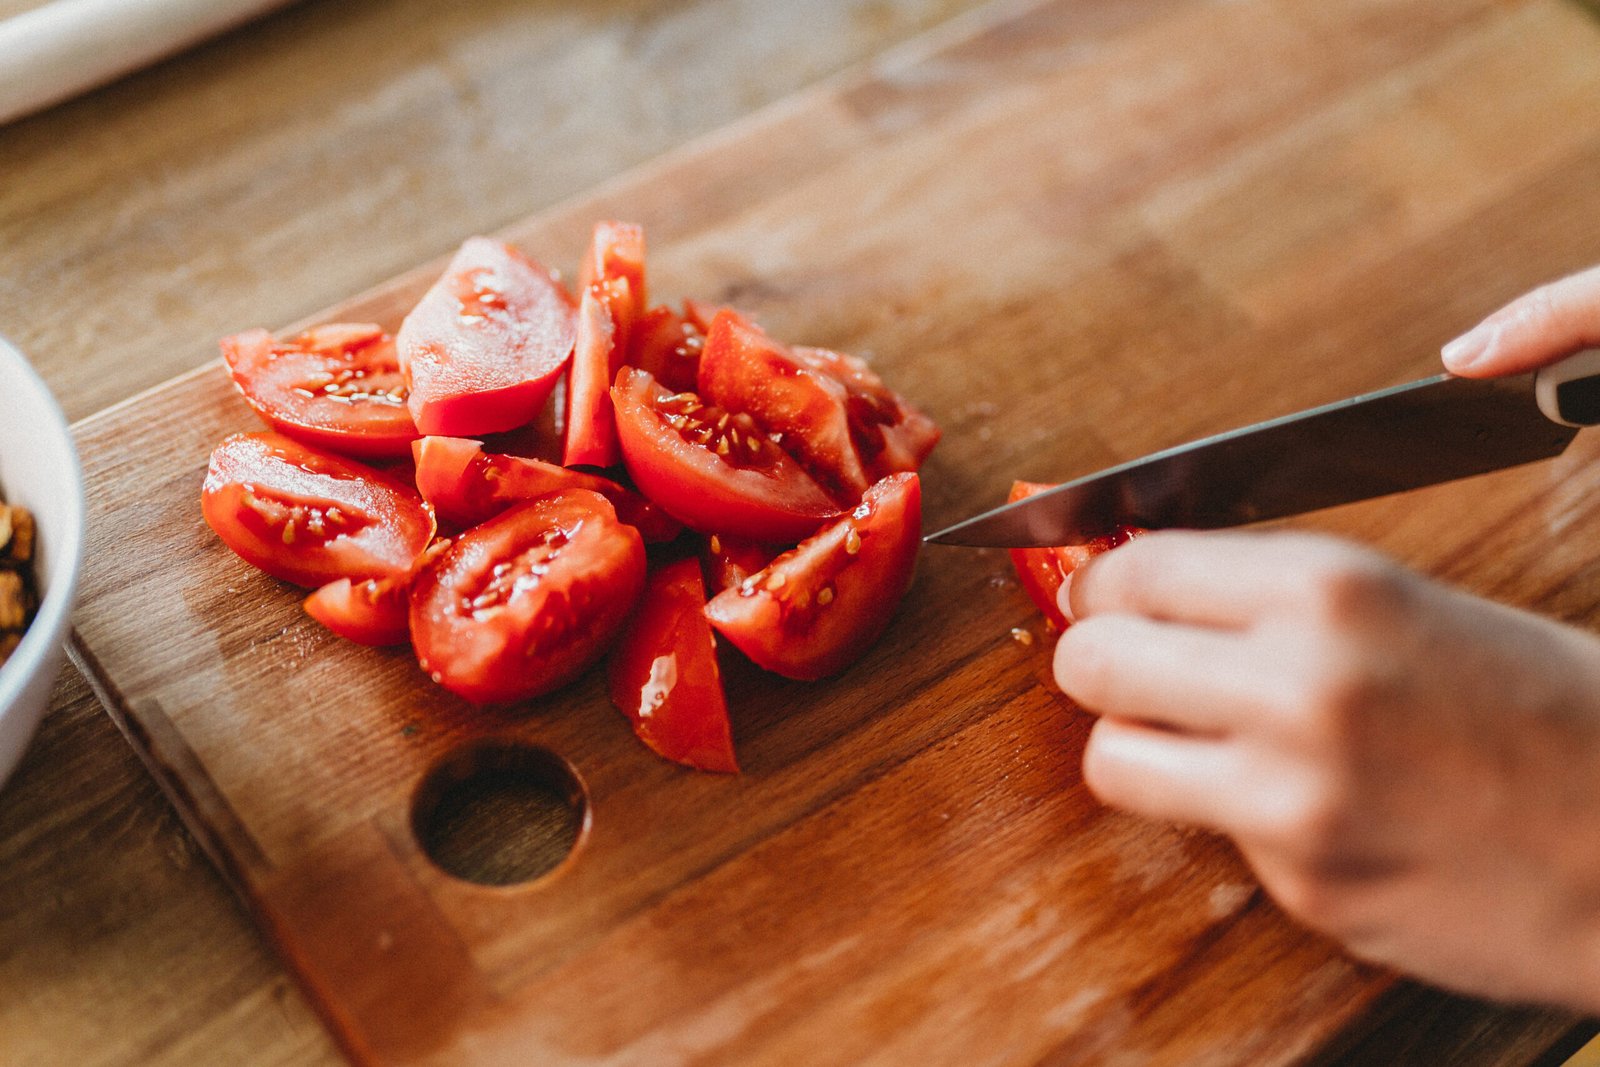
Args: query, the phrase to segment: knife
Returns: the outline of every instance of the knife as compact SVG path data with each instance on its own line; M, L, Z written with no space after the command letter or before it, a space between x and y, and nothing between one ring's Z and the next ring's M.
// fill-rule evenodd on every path
M924 538L929 543L970 546L1037 547L1077 544L1122 526L1220 528L1294 515L1533 462L1562 453L1581 427L1600 423L1600 349L1590 349L1537 372L1492 379L1468 379L1443 374L1347 399L1171 448L1072 481L981 514Z

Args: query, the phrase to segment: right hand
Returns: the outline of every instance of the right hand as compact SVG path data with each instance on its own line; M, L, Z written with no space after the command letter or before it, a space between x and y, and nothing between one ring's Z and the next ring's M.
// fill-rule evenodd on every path
M1535 289L1508 304L1444 347L1441 354L1447 371L1463 377L1486 378L1517 374L1551 365L1583 349L1600 346L1600 267L1594 267Z

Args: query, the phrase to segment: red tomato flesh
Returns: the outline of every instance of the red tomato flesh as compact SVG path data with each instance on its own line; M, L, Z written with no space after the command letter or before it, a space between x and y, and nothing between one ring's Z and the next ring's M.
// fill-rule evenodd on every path
M441 277L406 318L397 337L399 359L410 387L408 405L417 429L424 434L465 435L510 430L533 420L549 395L573 350L576 312L572 298L550 273L508 244L480 237L468 238Z
M580 288L586 289L598 282L610 279L625 279L635 307L644 308L647 297L645 270L645 241L643 231L639 225L611 220L596 222L590 247L579 271Z
M861 358L825 349L795 345L790 351L799 362L842 383L848 396L846 403L852 440L870 478L876 480L897 472L918 470L940 438L941 432L933 420L915 408L885 385Z
M631 313L631 298L625 277L598 282L584 289L580 302L574 356L567 389L566 433L563 464L611 467L621 461L609 388L626 352L628 318Z
M1110 534L1097 537L1081 545L1056 547L1012 549L1008 550L1022 587L1049 622L1059 629L1064 629L1070 624L1056 603L1059 591L1067 575L1093 557L1127 542L1146 531L1141 528L1122 526ZM1007 500L1013 502L1054 487L1050 484L1016 481Z
M775 559L767 568L712 598L705 611L713 627L760 667L791 678L809 681L837 673L859 658L882 632L910 584L921 534L920 484L915 473L899 473L871 486L856 509Z
M332 324L317 327L285 341L275 341L267 330L255 329L221 339L221 349L231 376L247 403L274 429L310 445L362 457L392 457L406 454L418 434L406 404L408 392L398 365L394 340L374 324Z
M780 443L835 500L847 506L858 500L870 484L852 438L848 404L850 397L843 383L830 374L802 363L792 352L731 310L723 310L713 319L698 370L698 392L706 400L728 410L746 412L780 438Z
M688 557L659 568L648 577L641 600L610 659L608 677L610 700L627 716L640 740L665 759L710 771L737 773L728 714L715 653L715 640L704 613L706 598L698 561Z
M627 363L650 374L667 389L675 391L691 391L697 388L697 374L705 339L704 330L685 317L663 305L642 313L635 322L629 344Z
M702 559L706 582L713 594L740 584L746 579L767 567L784 548L735 537L714 534L707 537Z
M671 540L681 532L683 526L646 498L608 479L531 458L486 452L478 441L459 438L428 436L414 444L417 488L443 521L460 528L473 526L520 503L563 489L582 488L601 494L613 505L621 522L637 528L645 541L653 543Z
M404 645L409 639L408 609L409 576L404 578L370 579L354 582L346 577L320 587L303 601L305 611L335 634L360 644L372 646Z
M319 586L340 578L365 579L405 575L436 531L432 510L408 487L358 462L318 451L277 433L234 434L219 444L212 454L202 493L202 511L208 524L241 558L274 576L304 586Z
M447 548L450 541L441 539L433 541L414 563L408 573L393 577L355 581L345 578L320 587L302 602L307 613L337 635L360 644L377 647L404 644L409 641L409 591L417 571Z
M693 393L670 393L645 372L625 366L612 390L620 443L628 470L639 490L684 524L703 532L725 534L776 543L796 541L838 512L828 495L746 414L732 414L705 403Z
M410 630L419 662L435 681L468 700L479 703L513 702L539 696L572 680L601 656L633 608L645 579L645 552L637 530L619 522L606 498L584 489L568 489L513 508L466 532L418 572L411 591Z

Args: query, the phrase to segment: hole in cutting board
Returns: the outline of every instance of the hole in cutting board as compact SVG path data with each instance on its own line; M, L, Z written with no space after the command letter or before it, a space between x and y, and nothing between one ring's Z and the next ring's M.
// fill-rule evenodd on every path
M575 771L563 759L542 748L494 743L470 746L450 754L428 773L418 790L412 809L412 830L426 855L440 868L456 877L482 885L501 886L530 882L552 871L573 851L587 824L588 807L585 790Z

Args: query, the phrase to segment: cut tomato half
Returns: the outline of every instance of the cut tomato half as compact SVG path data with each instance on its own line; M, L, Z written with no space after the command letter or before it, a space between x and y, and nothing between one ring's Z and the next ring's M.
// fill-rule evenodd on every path
M411 488L363 464L314 449L276 433L234 434L219 444L212 454L202 492L202 511L209 526L243 559L272 575L303 586L320 586L341 578L381 578L406 574L436 532L433 512Z
M1097 537L1081 545L1073 546L1009 549L1009 553L1021 586L1048 621L1058 629L1064 629L1070 624L1059 608L1057 597L1066 576L1093 557L1118 546L1147 531L1142 528L1123 526L1109 534ZM1050 484L1015 481L1007 501L1013 502L1052 488Z
M410 387L408 406L418 431L425 434L464 435L510 430L532 421L550 394L573 349L576 313L573 299L550 273L505 242L476 237L466 240L441 277L406 318L397 337L399 360Z
M416 483L424 499L433 505L442 521L459 528L471 527L516 505L560 490L578 488L597 492L611 502L621 522L636 527L645 541L653 543L671 540L681 532L683 526L651 501L611 480L531 458L486 452L478 441L459 438L428 436L415 443Z
M407 389L397 361L395 343L380 327L372 324L329 324L308 330L291 339L277 341L265 329L255 329L221 339L220 346L231 376L247 403L275 430L313 446L362 457L383 458L404 455L418 434L406 404Z
M666 759L708 771L737 772L727 708L715 652L715 639L705 615L706 596L698 562L691 557L665 565L649 576L637 608L611 656L608 671L610 700L628 717L639 740Z
M595 283L584 290L580 301L574 356L567 389L567 410L563 464L609 467L621 461L609 388L626 350L626 315L631 313L627 279L618 278Z
M790 351L802 364L832 377L843 384L847 394L846 403L851 436L869 479L880 479L893 473L918 470L940 438L941 432L934 421L887 387L861 358L826 349L795 345Z
M899 473L872 485L854 510L774 560L767 568L713 597L705 609L713 627L760 667L791 678L811 680L838 673L860 656L882 632L910 584L921 533L920 483L914 473Z
M746 414L732 414L704 403L694 393L673 393L661 387L647 372L624 366L612 391L623 455L630 475L641 491L684 524L701 531L778 543L797 541L838 512L833 500Z
M471 702L498 703L529 699L566 684L598 659L618 632L637 599L645 578L645 553L637 530L619 522L606 498L584 489L567 489L515 507L462 534L418 573L411 591L410 631L420 665L435 681Z

